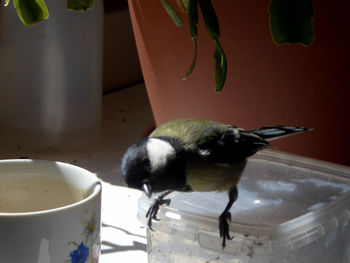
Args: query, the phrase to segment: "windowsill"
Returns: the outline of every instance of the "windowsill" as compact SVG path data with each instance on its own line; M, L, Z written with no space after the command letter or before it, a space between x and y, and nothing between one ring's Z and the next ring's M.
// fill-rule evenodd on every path
M153 124L153 118L145 89L143 84L141 84L106 95L103 99L103 119L101 137L101 141L99 145L93 149L67 152L58 152L48 151L46 152L34 151L10 143L0 142L0 159L16 159L24 156L31 159L43 159L60 161L73 164L87 169L92 172L96 173L103 182L102 209L102 253L100 263L125 262L129 261L142 263L147 262L146 241L146 230L137 220L136 216L138 199L142 194L138 191L126 188L121 176L120 167L120 161L127 147L140 138L143 132Z

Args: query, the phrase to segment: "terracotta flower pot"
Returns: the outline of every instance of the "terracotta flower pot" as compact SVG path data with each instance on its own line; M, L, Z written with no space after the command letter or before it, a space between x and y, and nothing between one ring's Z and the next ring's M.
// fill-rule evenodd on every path
M344 21L350 6L348 2L342 1L341 8L330 1L314 1L315 13L314 27L315 31L314 43L309 48L293 45L276 46L271 38L269 30L269 15L267 11L269 1L213 1L221 26L221 42L226 52L228 63L227 82L221 94L216 94L213 74L213 58L214 46L204 27L201 16L199 22L199 51L197 65L191 77L184 81L182 79L192 59L193 49L187 26L187 21L184 15L185 25L181 28L176 27L165 12L159 0L142 1L138 0L129 0L129 6L142 69L156 124L162 123L171 119L184 117L210 119L233 124L247 129L276 124L308 126L316 129L312 132L272 143L280 150L330 161L350 165L350 141L348 137L350 130L350 107L349 100L350 96L347 64L349 60L349 38L347 25Z

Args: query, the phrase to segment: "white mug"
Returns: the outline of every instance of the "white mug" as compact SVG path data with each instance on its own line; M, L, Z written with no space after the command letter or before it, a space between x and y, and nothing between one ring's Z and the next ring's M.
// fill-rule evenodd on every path
M0 263L7 263L78 263L98 263L101 245L100 237L101 221L101 183L96 175L82 168L61 162L36 160L21 160L0 160ZM31 196L34 191L35 195Z

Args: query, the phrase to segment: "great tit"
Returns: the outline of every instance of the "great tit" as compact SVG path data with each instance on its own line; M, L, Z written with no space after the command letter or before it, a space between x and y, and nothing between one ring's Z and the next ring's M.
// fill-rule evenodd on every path
M123 178L129 187L143 190L149 198L154 193L159 193L153 201L146 215L149 228L152 229L152 219L155 219L160 205L170 203L164 197L173 191L197 191L201 192L218 191L228 191L229 200L224 210L219 217L219 232L222 239L222 246L225 247L226 239L232 239L229 232L228 220L232 219L229 210L238 197L237 185L247 162L247 158L258 151L270 146L268 140L274 139L311 130L303 127L294 127L278 126L264 127L253 130L246 130L217 122L205 120L181 119L175 119L164 124L155 129L148 137L140 140L128 148L123 158L121 167Z

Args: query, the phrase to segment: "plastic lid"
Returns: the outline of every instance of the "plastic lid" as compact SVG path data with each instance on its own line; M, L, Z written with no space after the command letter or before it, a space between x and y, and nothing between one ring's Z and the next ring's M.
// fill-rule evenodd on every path
M316 239L338 225L339 220L349 220L350 213L346 208L350 207L350 168L269 150L254 155L249 160L238 187L239 197L231 209L232 221L229 230L243 239L250 238L269 241L269 251L273 246L294 248L299 247ZM162 226L180 229L185 227L187 231L196 231L201 230L218 232L218 217L224 209L228 201L227 193L208 192L204 193L176 193L169 195L171 202L170 207L162 207L159 212L160 221L154 223L154 228L162 230ZM140 199L139 206L139 219L145 223L144 216L150 203L149 199L145 196Z

